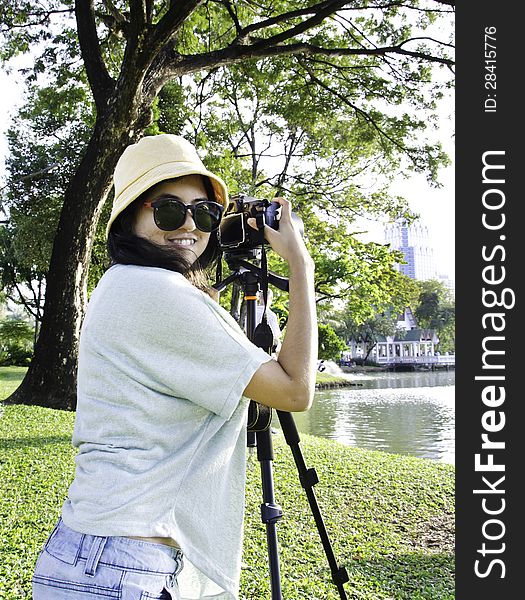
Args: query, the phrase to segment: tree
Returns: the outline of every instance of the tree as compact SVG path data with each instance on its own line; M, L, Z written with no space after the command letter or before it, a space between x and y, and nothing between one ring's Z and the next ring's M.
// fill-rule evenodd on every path
M423 102L417 86L430 77L428 64L453 64L447 55L449 40L436 44L431 38L411 37L406 13L419 15L419 25L424 28L439 12L452 4L447 1L430 1L424 5L378 2L379 9L356 8L352 2L328 0L316 3L272 2L268 6L245 3L184 1L167 3L149 1L111 2L47 0L35 7L29 2L6 2L1 18L2 32L6 40L1 51L4 59L44 41L42 54L35 64L36 72L49 68L62 75L58 65L68 64L71 71L84 72L93 97L96 115L87 144L81 150L79 163L66 188L51 254L42 326L32 362L23 382L10 400L71 409L75 407L75 379L79 332L85 306L89 261L95 237L96 227L111 188L111 178L118 158L128 144L139 139L152 120L152 107L160 90L168 81L192 73L210 71L257 58L290 56L312 69L312 84L323 86L331 76L337 81L356 79L353 97L333 95L353 110L355 118L370 124L369 135L375 130L378 140L389 136L400 152L406 151L415 166L426 151L414 152L403 142L410 139L409 112L399 116L385 115L370 105L381 97L397 98L397 104L408 101ZM371 88L359 89L359 72L381 72ZM390 126L384 136L383 124Z
M452 295L442 283L436 280L422 281L417 281L402 275L402 279L405 283L405 287L398 290L397 298L393 301L389 307L384 307L364 319L348 305L341 311L333 313L329 316L329 321L338 335L345 340L353 340L364 345L365 351L365 361L380 338L396 334L397 315L407 306L412 308L418 322L418 326L425 329L434 329L439 337L439 348L441 352L453 352L455 347L455 309Z
M35 323L34 334L36 339L39 324L42 318L46 268L42 270L37 264L25 261L25 248L21 249L23 245L23 235L18 228L10 226L0 226L0 285L6 298L23 307L27 315L33 318Z
M407 215L406 201L378 193L368 194L361 191L356 183L356 174L364 170L368 177L377 177L382 173L391 176L389 170L398 158L387 141L383 144L381 156L371 167L369 157L376 152L377 139L371 135L367 124L348 118L346 105L338 106L325 88L311 83L311 72L298 63L290 79L290 57L274 60L250 61L198 78L195 86L186 85L185 101L181 102L182 93L180 84L170 85L169 97L159 96L159 129L172 131L170 120L162 117L167 107L173 116L180 115L179 105L183 104L191 124L193 136L214 152L207 157L217 171L229 173L230 190L267 198L281 192L294 200L294 210L302 217L307 242L316 264L316 288L319 306L326 305L337 299L350 299L364 311L371 301L380 302L379 297L392 294L392 288L399 285L393 266L398 256L377 244L359 242L351 233L351 222L359 215L380 214L392 219ZM286 272L287 266L270 256L273 269ZM234 315L241 312L235 300L239 295L233 293Z
M26 366L32 354L33 328L23 319L5 319L0 321L0 365L13 365Z
M336 333L330 325L319 323L318 326L318 347L319 345L318 354L318 358L324 360L332 360L336 361L341 357L341 353L346 349L346 344Z
M424 281L418 282L420 291L417 306L414 313L419 324L422 327L436 330L439 340L439 350L442 352L453 352L455 349L455 304L452 295L442 282L435 280Z
M342 315L343 319L335 325L335 329L339 336L347 340L351 340L363 346L364 350L363 362L365 362L375 346L380 339L387 336L394 335L396 331L396 317L390 312L377 313L361 322L355 321L352 315L347 312Z

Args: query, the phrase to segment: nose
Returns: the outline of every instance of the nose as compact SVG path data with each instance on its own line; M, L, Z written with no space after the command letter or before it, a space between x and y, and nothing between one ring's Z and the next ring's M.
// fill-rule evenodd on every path
M193 219L191 210L188 207L186 210L186 217L184 222L180 229L183 229L187 231L192 231L196 229L196 227L195 223Z

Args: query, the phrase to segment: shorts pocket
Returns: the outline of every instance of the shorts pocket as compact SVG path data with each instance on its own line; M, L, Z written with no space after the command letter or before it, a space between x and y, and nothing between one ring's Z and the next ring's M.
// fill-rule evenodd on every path
M118 600L122 598L120 590L121 586L122 573L113 569L98 569L95 577L85 575L85 561L81 560L75 565L69 564L44 550L37 563L33 577L33 596L35 600L60 600L64 599L71 600L82 600L92 598L104 599L109 598Z
M69 565L76 565L81 551L84 534L82 534L66 528L59 523L48 539L44 547L44 551L48 552L53 557Z

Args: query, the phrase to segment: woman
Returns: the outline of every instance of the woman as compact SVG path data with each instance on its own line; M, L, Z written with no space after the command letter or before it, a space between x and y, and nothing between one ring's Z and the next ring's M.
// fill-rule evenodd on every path
M91 296L81 332L78 368L78 400L73 442L78 448L75 476L59 520L37 562L33 582L34 600L107 597L133 600L143 598L210 598L225 600L238 597L243 522L247 408L249 398L281 411L308 410L313 398L317 344L312 261L292 221L290 202L278 198L282 211L279 232L266 227L265 235L273 250L288 262L290 273L290 314L278 362L251 343L236 323L209 294L204 271L216 261L218 253L217 229L229 196L224 182L205 168L192 145L181 137L166 134L146 137L124 150L114 174L115 197L107 231L111 264Z

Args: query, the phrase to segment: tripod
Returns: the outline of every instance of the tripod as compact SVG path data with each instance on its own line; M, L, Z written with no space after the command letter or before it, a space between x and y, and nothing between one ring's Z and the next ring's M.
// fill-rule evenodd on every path
M266 527L272 600L282 600L279 558L276 524L282 517L282 509L275 501L272 470L273 452L270 423L272 409L268 409L270 416L268 422L261 426L248 427L248 446L257 446L257 458L260 464L263 496L261 507L261 518ZM300 438L291 413L276 410L287 443L290 447L298 472L300 482L305 491L323 546L331 571L332 579L342 600L347 598L343 585L349 578L346 569L338 566L313 488L320 481L314 468L307 468L299 443ZM288 280L264 269L245 260L246 255L226 256L227 263L234 272L225 279L215 284L214 288L221 291L231 283L237 282L242 287L247 311L247 320L246 334L249 339L270 353L271 349L271 340L262 340L260 345L254 335L256 328L256 300L260 282L266 287L268 282L284 291L288 291ZM252 400L251 407L255 404Z

